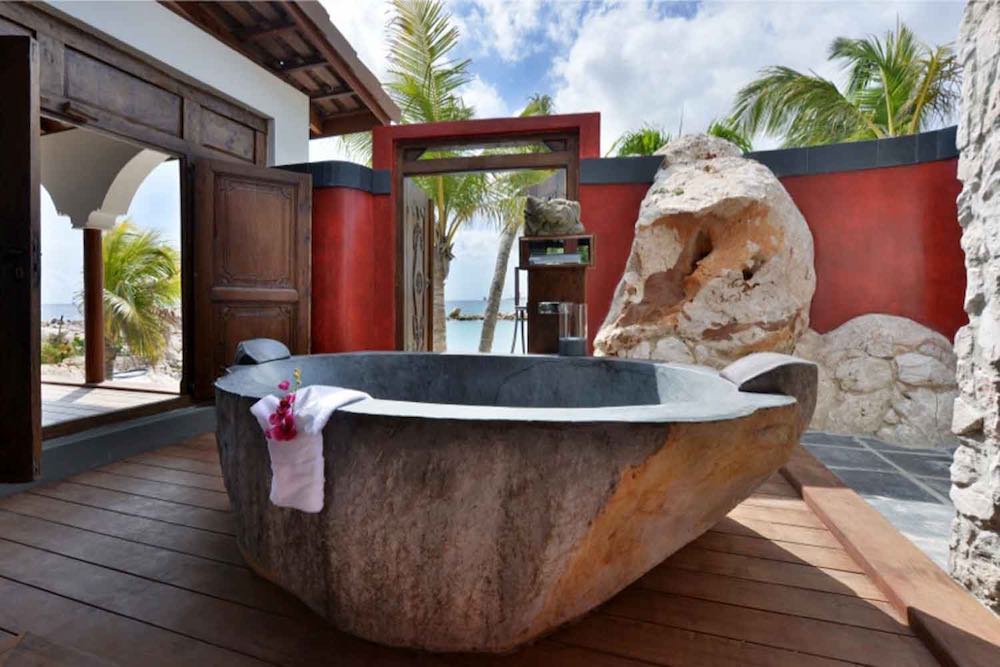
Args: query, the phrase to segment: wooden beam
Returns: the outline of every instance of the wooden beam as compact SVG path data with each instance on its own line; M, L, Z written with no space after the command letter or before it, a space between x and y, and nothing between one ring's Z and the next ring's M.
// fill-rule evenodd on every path
M297 31L297 26L293 23L288 23L279 25L248 29L238 32L237 35L239 39L255 41L277 36L280 36Z
M295 64L275 65L275 71L282 75L286 75L303 71L307 71L318 68L328 66L328 63L322 59L315 59Z
M353 90L345 88L340 88L326 91L310 96L310 100L313 102L332 101L348 98L356 94Z
M374 127L383 124L366 107L355 111L342 113L329 116L322 120L322 131L315 137L326 137L358 132L369 131Z
M306 15L302 9L294 3L287 3L281 6L298 27L304 39L323 56L339 78L346 83L348 87L354 90L367 109L377 121L371 125L380 124L388 124L392 119L384 113L379 103L331 45L323 33Z
M310 132L312 136L319 135L322 131L323 120L319 115L317 108L314 106L310 105L309 116L310 114Z
M432 174L523 169L541 169L568 168L573 158L572 153L559 151L547 153L531 153L496 155L482 155L462 157L437 158L404 162L403 171L406 176L428 175Z
M102 231L98 229L83 229L84 307L85 353L85 382L94 384L104 382L106 378L105 373L104 321L103 312L104 274L102 244Z
M0 346L3 350L3 380L0 384L0 401L5 413L3 436L0 440L0 483L32 481L40 475L41 447L40 352L40 172L39 151L40 127L39 51L37 42L29 36L0 36L0 79L5 93L0 97L0 135L3 146L0 152L0 294L4 309L0 322Z

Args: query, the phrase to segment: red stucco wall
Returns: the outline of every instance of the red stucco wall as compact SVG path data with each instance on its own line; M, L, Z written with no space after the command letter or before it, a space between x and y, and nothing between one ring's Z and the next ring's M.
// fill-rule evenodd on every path
M388 196L345 187L313 189L312 268L312 306L311 319L312 349L315 353L394 348L394 306L391 298L394 293L395 231L389 211Z
M965 270L955 201L962 187L956 176L957 158L905 166L783 178L782 182L808 222L814 237L817 289L811 307L811 327L824 333L852 318L867 313L887 313L910 318L952 339L958 328L968 320L964 311Z
M640 204L648 189L649 184L615 184L611 185L580 185L581 219L587 231L595 236L594 265L587 272L588 333L591 344L606 316L616 287L622 274L629 255L634 234L634 226Z

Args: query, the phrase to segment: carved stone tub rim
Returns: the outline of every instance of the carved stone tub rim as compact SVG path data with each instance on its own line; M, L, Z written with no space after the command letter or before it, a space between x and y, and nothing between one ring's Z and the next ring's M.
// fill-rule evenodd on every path
M759 410L793 404L797 400L789 395L740 391L734 380L721 373L702 366L602 357L558 357L547 355L516 355L381 351L362 351L356 352L300 355L256 365L236 366L215 382L218 390L244 398L257 399L278 391L253 377L264 366L275 364L287 365L290 369L301 366L297 361L321 357L390 356L425 357L538 359L542 363L557 363L561 365L588 364L608 364L663 369L700 376L717 388L718 392L704 398L692 401L668 401L664 403L601 407L506 407L394 400L371 398L340 408L343 412L354 414L448 420L572 423L652 423L725 421L749 415Z

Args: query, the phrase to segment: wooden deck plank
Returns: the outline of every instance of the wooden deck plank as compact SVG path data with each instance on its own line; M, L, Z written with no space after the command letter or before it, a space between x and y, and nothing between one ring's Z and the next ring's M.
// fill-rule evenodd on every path
M863 574L820 568L813 566L769 560L706 550L689 545L668 558L669 567L707 572L756 581L866 598L871 600L886 601L884 594Z
M107 472L103 468L78 474L66 480L77 483L142 496L220 511L229 511L230 505L228 497L225 493L166 483L123 476Z
M114 661L122 652L113 642L129 642L154 630L158 646L177 641L185 651L219 651L218 660L199 653L196 661L173 661L173 654L140 664L255 664L254 659L283 664L404 665L564 666L596 667L766 665L777 667L842 667L859 662L868 665L932 665L933 658L855 560L781 476L771 478L730 516L588 617L519 652L507 656L435 655L381 648L337 632L293 598L250 572L239 555L219 470L214 434L205 434L155 452L75 476L67 481L0 500L0 591L28 591L31 605L48 608L56 617L41 618L19 600L29 622L10 628L4 624L19 615L0 606L0 630L50 632L87 615L114 619L115 631L101 630L97 641L74 627L69 645Z
M246 607L0 539L0 577L47 591L95 607L270 662L291 665L318 665L336 655L337 661L348 664L413 665L411 654L374 645L335 631L315 617L289 618ZM421 656L423 662L445 664L431 655Z
M441 657L450 665L469 667L641 667L648 666L650 662L642 662L624 657L564 644L551 640L543 640L514 654L500 655L476 654L454 654Z
M186 447L196 449L204 450L218 451L216 438L214 433L209 432L195 436L180 442L175 446ZM788 482L782 479L786 484Z
M181 665L211 665L221 667L266 667L267 663L203 642L115 614L0 577L0 626L33 632L123 665L141 665L145 667L177 667Z
M800 498L797 492L780 473L775 473L761 484L754 492L756 495L766 495L787 497L796 499Z
M843 595L735 578L711 573L669 567L669 559L664 565L653 569L637 582L638 586L652 590L809 618L824 620L902 634L912 634L892 606L887 603Z
M88 506L195 528L231 535L236 535L234 519L229 512L200 508L142 496L64 481L42 485L30 491L35 494Z
M772 507L761 507L749 504L740 504L728 515L734 518L764 521L771 523L826 530L826 526L812 513L806 509L792 509Z
M700 632L717 633L737 641L750 641L758 644L830 658L886 667L905 665L916 667L940 667L920 641L913 637L852 626L651 591L638 588L628 588L601 608L604 613Z
M670 667L742 667L751 665L765 667L847 667L850 663L732 639L716 635L702 633L598 613L590 616L563 630L552 638L556 641Z
M17 641L6 653L0 643L0 666L7 667L116 667L113 663L97 656L44 638L34 633L26 633L19 636Z
M134 463L118 462L101 467L101 471L143 479L163 482L213 491L226 492L222 479L218 477Z
M0 509L123 539L177 551L187 554L243 566L244 562L233 537L224 535L88 507L33 494L25 493L0 499Z
M899 612L906 615L912 627L944 664L966 667L994 667L1000 663L1000 619L965 591L911 542L901 534L877 511L844 484L810 453L800 446L782 471L798 488L809 507L821 517L842 542L845 548L888 595Z
M807 545L770 540L757 536L738 535L709 531L696 540L692 544L704 549L755 557L809 565L858 573L863 573L859 565L842 549Z
M208 560L25 516L14 514L0 510L0 538L157 581L281 615L299 617L310 614L305 606L280 589L259 577L247 568Z
M211 449L203 449L180 445L171 445L158 450L157 453L174 457L187 458L211 463L215 463L218 468L219 465L219 457L217 449L214 445Z
M731 534L762 537L769 539L821 547L842 548L835 536L825 529L808 528L774 523L730 515L724 518L712 528L713 531Z
M189 458L171 456L158 452L141 454L125 459L130 462L195 473L221 478L221 470L218 462L208 462L193 460Z

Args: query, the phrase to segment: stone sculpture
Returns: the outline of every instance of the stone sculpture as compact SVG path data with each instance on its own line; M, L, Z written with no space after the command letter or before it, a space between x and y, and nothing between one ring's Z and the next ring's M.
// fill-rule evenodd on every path
M529 195L526 199L524 215L524 227L526 236L550 236L576 234L583 233L584 228L580 220L580 204L576 201L556 198L545 199Z

